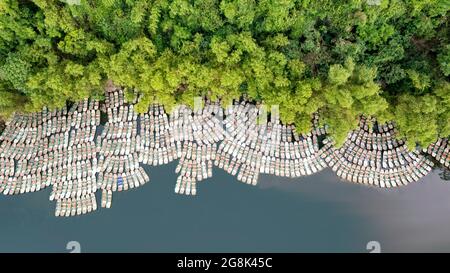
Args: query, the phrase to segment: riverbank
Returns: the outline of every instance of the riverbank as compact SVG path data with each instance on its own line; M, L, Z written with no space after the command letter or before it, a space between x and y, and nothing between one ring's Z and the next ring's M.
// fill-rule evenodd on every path
M1 119L0 120L0 134L2 134L6 126L5 121Z
M197 195L199 185L213 177L213 165L224 170L245 184L257 185L261 175L268 174L282 177L293 178L312 175L330 167L342 180L373 187L394 188L416 182L429 173L434 165L427 157L425 152L447 165L450 160L448 140L440 140L427 151L408 151L404 140L396 138L396 129L394 123L378 124L371 119L361 118L358 128L350 133L342 147L335 147L332 139L328 137L326 128L318 126L316 115L313 120L313 130L306 134L298 134L294 126L281 124L275 107L268 119L264 108L245 101L235 102L232 107L222 109L218 103L204 101L202 107L192 109L186 106L179 106L169 116L161 105L153 105L144 115L138 115L134 110L134 104L126 103L122 89L110 89L103 104L93 100L87 100L62 109L26 115L16 115L11 121L5 133L0 136L1 166L0 192L6 195L19 194L38 191L47 187L53 187L49 199L56 202L55 216L73 216L95 211L99 207L110 208L116 192L126 191L142 186L150 181L151 175L142 170L145 165L159 166L177 160L175 193L187 195ZM102 130L98 131L102 119L101 109L105 110L107 119ZM96 191L102 191L100 205L97 204Z

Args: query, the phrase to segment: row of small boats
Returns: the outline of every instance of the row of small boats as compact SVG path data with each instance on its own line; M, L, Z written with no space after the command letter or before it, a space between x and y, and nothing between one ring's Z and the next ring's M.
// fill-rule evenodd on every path
M243 101L226 109L226 116L224 123L226 127L224 139L218 147L215 165L233 175L237 174L238 180L248 184L256 185L259 174L264 173L288 177L297 177L314 173L324 168L326 164L321 157L321 151L319 147L318 137L326 129L316 130L307 134L297 134L293 126L280 125L278 111L272 111L270 122L258 122L265 113L265 109Z
M192 109L186 106L177 106L169 117L162 106L155 105L139 118L132 105L125 102L123 91L115 90L106 95L106 103L101 106L96 101L88 100L75 104L69 109L49 110L27 115L15 115L0 138L0 192L9 195L36 191L49 186L53 187L50 198L57 201L58 215L77 215L78 207L83 211L93 211L87 207L83 210L83 205L98 189L102 189L102 207L111 207L112 192L126 190L141 186L150 180L141 165L161 165L179 159L175 172L179 174L175 187L175 193L195 195L197 183L212 176L212 167L216 166L236 176L238 180L255 186L261 173L290 177L309 175L329 166L341 178L352 182L383 187L394 187L416 181L431 171L432 164L422 153L408 151L404 141L396 139L396 132L394 123L379 124L369 119L362 118L358 129L350 133L342 148L335 149L331 140L319 141L326 133L326 127L319 126L318 115L313 116L314 129L308 134L298 134L293 126L281 124L277 110L272 112L269 121L264 120L265 108L246 101L237 102L223 110L218 103L206 102L204 107ZM448 139L440 139L428 148L428 152L446 167L450 164ZM109 119L101 134L97 137L100 121L100 107L105 107Z
M181 142L177 142L175 143L171 143L168 147L150 148L151 147L145 148L141 148L139 152L139 162L140 162L146 165L150 165L154 166L163 165L167 164L178 158L181 156L182 146Z
M101 155L99 162L99 170L100 172L115 173L122 173L129 170L133 171L139 167L139 163L138 158L136 154L126 154L128 155L120 156L109 156L105 158Z
M417 181L431 171L433 164L422 157L412 163L413 164L390 169L382 169L374 170L363 166L351 164L341 158L335 156L335 154L330 154L324 159L327 161L328 165L338 176L344 180L357 183L381 187L395 187L408 184Z
M389 145L395 138L394 128L392 123L383 126L371 127L367 126L368 121L362 118L358 129L350 133L343 145L339 148L335 148L332 139L324 139L324 148L323 158L331 169L341 178L347 181L381 187L396 187L417 181L432 170L433 163L417 151L409 151L406 146L404 141L393 142L399 145ZM375 149L372 145L361 145L365 140L372 139L378 134L377 129L383 133L390 132L393 134L388 138L378 138L379 144ZM387 149L383 148L379 149L381 147L387 147Z
M52 184L52 191L49 198L50 201L62 199L67 198L78 197L82 197L88 194L95 193L97 190L98 184L97 186L97 181L95 176L91 176L87 177L78 177L75 179L66 180L62 181L58 180L56 183Z
M385 168L384 169L397 167L402 166L407 164L413 160L412 155L407 149L405 145L400 146L389 150L366 150L363 148L348 140L344 144L342 148L338 150L339 152L347 161L358 165L367 166L373 169Z
M97 153L97 148L95 143L95 139L97 128L100 124L100 113L98 101L92 100L86 100L76 103L69 109L67 117L70 122L70 126L69 130L63 133L70 136L64 141L68 143L55 151L52 155L50 162L54 162L51 166L52 191L49 198L51 201L56 200L55 216L71 216L85 214L96 210L97 206L95 195L98 187L96 174L98 170Z
M181 140L176 142L171 140L172 131L169 122L168 116L161 105L155 104L157 105L150 106L147 113L143 114L140 120L140 133L141 139L139 151L139 162L148 165L158 166L159 165L167 164L180 157L182 148Z
M14 195L21 194L38 191L50 185L50 180L46 176L42 176L39 172L38 174L26 175L16 176L0 177L0 178L3 183L0 184L0 193L3 193L5 195Z
M166 164L178 158L180 159L175 171L179 174L175 188L175 193L190 195L196 195L196 183L212 176L212 172L213 160L215 159L216 143L222 140L224 136L224 132L220 121L216 116L220 116L221 109L219 104L216 103L206 102L205 106L201 108L193 110L184 106L177 107L172 113L169 118L162 106L156 105L149 107L148 112L144 114L140 126L142 139L139 158L143 164L156 165Z
M141 143L140 136L138 133L138 116L134 110L133 105L125 102L123 90L112 90L106 94L106 109L108 116L108 120L104 127L103 131L97 139L97 143L99 159L98 179L97 184L99 189L102 189L102 207L111 207L112 201L112 192L119 191L123 191L141 186L148 182L149 178L145 171L139 165L139 151Z
M192 195L196 195L197 190L196 186L197 180L193 177L180 175L177 179L175 189L175 193L179 194Z
M12 158L8 157L0 157L0 178L2 178L15 175L14 174L15 170L14 160Z
M114 126L106 126L101 135L102 138L106 139L129 138L130 138L137 135L137 120L134 120L130 121L108 122L108 124L114 124Z
M382 151L391 150L404 145L404 140L395 138L397 132L393 123L389 122L383 125L379 125L374 119L368 119L364 117L360 117L359 128L355 130L349 132L348 140L365 150L378 150Z
M103 189L101 195L101 207L106 208L111 208L112 202L112 190L107 190Z
M60 217L58 216L63 216L67 217L71 216L82 215L97 210L97 203L96 199L95 194L91 193L83 196L78 197L74 197L62 199L58 199L56 202L55 216Z
M173 125L173 129L169 131L171 134L170 142L181 142L183 145L176 145L177 149L177 155L180 159L175 171L179 174L175 188L175 193L190 195L196 195L197 189L197 183L213 176L213 162L216 156L217 143L224 139L224 129L222 125L222 119L223 113L219 104L207 101L203 107L198 105L192 110L187 107L178 107L170 118L170 124ZM181 154L179 151L182 146Z
M125 190L136 188L143 185L149 181L149 177L142 167L122 173L105 173L99 172L98 177L97 183L97 187L101 189L112 190L113 192L118 191L127 191Z
M195 111L186 106L180 106L176 107L169 119L170 129L170 142L177 142L184 141L195 142L199 144L209 144L216 143L222 140L224 136L224 129L220 118L221 114L217 113L219 105L208 103L202 109L198 109Z
M175 189L175 193L190 195L195 195L197 191L196 186L197 182L212 177L213 173L212 167L216 149L215 144L208 144L192 142L185 142L183 148L179 162L175 170L176 173L179 173Z
M135 135L134 135L129 138L122 138L104 139L98 138L97 145L99 154L105 156L122 156L138 152L139 147L140 137Z
M428 147L427 152L439 162L443 165L448 168L450 168L450 143L448 139L449 138L441 138L436 141L436 142L432 144Z

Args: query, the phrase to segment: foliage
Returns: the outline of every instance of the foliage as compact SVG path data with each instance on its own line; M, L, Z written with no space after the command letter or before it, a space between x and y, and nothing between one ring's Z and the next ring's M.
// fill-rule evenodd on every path
M194 96L206 96L225 105L244 95L267 105L278 105L282 122L295 124L298 131L303 132L310 130L312 113L320 111L321 123L327 124L337 144L341 144L350 130L356 127L358 115L376 116L381 122L393 119L397 122L401 135L407 137L411 148L418 144L425 146L437 138L450 135L449 72L450 48L448 18L449 6L438 0L382 0L379 5L371 5L362 0L349 0L338 4L330 0L277 0L81 0L79 5L57 0L1 0L0 5L0 82L2 98L0 104L3 117L15 110L38 111L42 106L57 107L90 96L99 97L108 78L128 90L127 97L132 98L138 95L140 99L136 109L143 113L151 103L162 103L169 111L178 103L193 105Z

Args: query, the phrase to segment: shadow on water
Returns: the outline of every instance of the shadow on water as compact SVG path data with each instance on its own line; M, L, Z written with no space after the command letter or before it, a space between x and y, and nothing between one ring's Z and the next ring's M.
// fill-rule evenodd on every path
M65 245L70 241L79 241L82 252L291 252L367 252L366 243L373 240L380 242L382 251L450 251L450 186L440 181L437 173L433 173L424 178L422 182L402 188L388 191L340 182L329 169L311 176L295 179L262 176L257 187L243 184L222 170L214 168L214 178L198 183L197 197L181 196L174 193L176 162L165 166L145 167L150 175L150 182L141 188L114 194L112 209L99 209L94 213L78 217L60 218L53 217L55 203L47 201L51 189L20 196L0 196L0 252L68 252Z

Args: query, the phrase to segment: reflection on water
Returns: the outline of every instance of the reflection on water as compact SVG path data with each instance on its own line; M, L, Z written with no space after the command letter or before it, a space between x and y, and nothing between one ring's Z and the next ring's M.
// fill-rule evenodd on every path
M48 201L49 190L18 196L0 196L0 252L68 252L65 245L70 241L79 241L83 252L286 252L368 252L365 245L370 241L380 241L382 252L408 251L450 251L450 184L442 183L436 170L420 182L399 189L385 190L342 182L328 169L312 176L295 179L262 176L257 187L245 185L220 169L214 169L214 177L199 183L197 197L178 196L173 191L176 178L174 163L168 165L148 168L151 182L140 188L116 194L111 209L100 209L94 213L78 217L54 218L54 203Z

